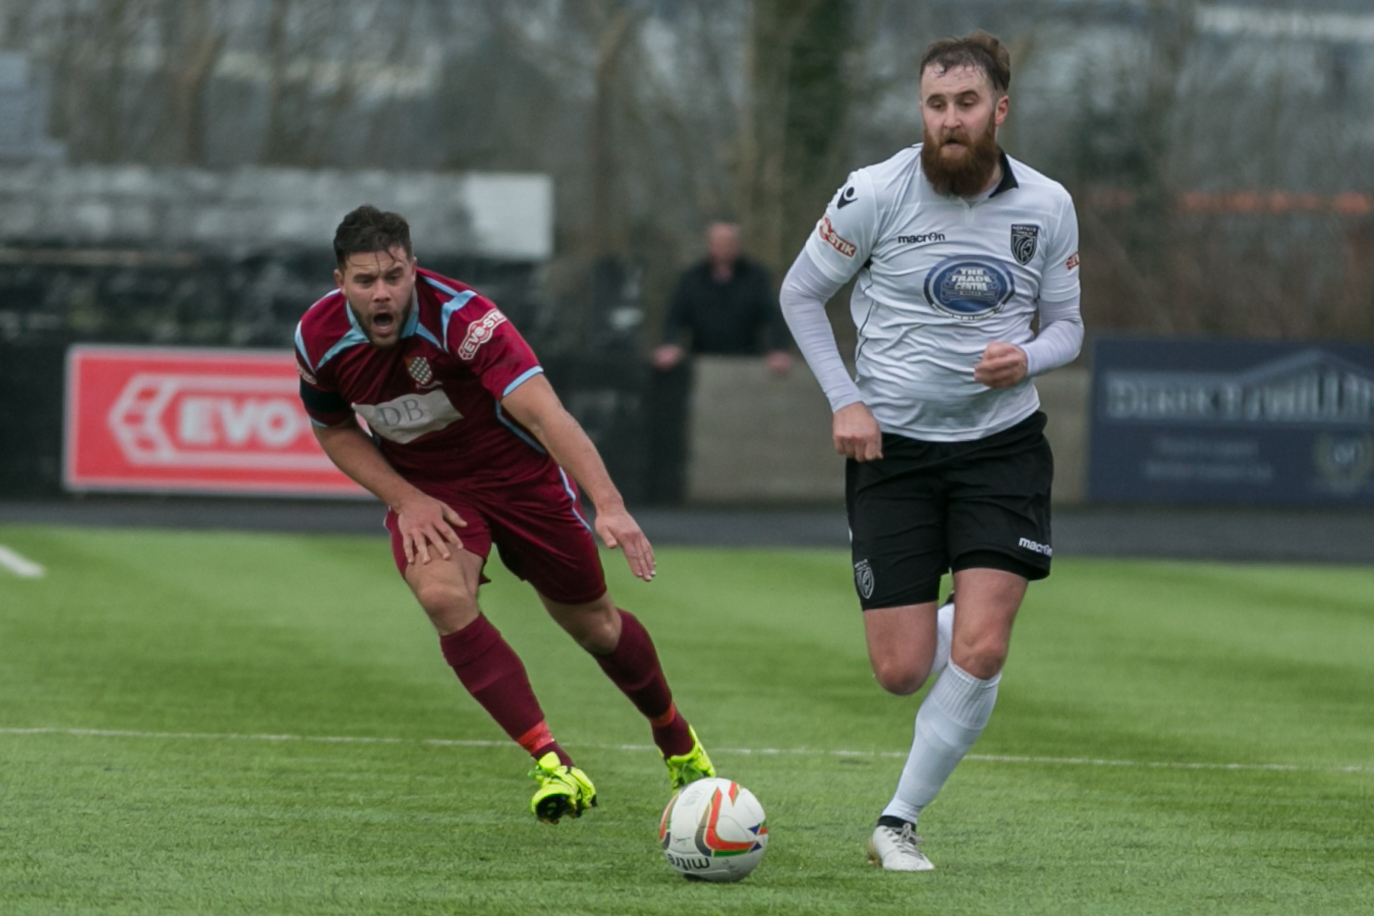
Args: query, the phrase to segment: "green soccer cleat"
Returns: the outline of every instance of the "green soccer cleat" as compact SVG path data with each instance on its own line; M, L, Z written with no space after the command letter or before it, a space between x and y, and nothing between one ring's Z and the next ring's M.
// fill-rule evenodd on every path
M555 824L565 815L574 818L579 817L586 808L597 806L597 800L595 787L585 773L577 767L566 766L561 763L556 753L550 751L538 760L529 775L535 779L539 786L531 801L530 808L540 822Z
M677 756L665 757L665 763L669 771L672 789L677 790L691 783L704 778L714 778L717 772L694 730L689 725L689 732L693 739L693 748L686 754Z

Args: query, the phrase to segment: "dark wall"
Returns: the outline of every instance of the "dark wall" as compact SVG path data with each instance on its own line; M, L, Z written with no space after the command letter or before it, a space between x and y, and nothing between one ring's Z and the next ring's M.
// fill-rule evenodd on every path
M0 341L18 342L47 340L192 346L291 347L296 323L312 302L333 289L333 257L329 251L276 251L237 255L220 252L166 252L77 248L54 246L6 249L0 267ZM451 256L426 259L425 266L460 279L493 300L536 342L542 316L535 264Z
M44 498L62 494L61 481L64 344L55 342L8 344L0 342L0 498Z

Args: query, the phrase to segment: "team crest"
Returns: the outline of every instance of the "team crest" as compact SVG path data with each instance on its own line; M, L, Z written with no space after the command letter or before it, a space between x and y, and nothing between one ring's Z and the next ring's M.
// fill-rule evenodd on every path
M428 385L434 380L433 371L428 361L424 356L406 358L405 363L408 372L420 387Z
M856 587L863 598L868 600L872 597L875 586L874 576L868 560L864 559L854 565Z
M1012 253L1018 262L1023 265L1029 264L1036 252L1038 240L1039 226L1028 224L1012 224L1010 244Z

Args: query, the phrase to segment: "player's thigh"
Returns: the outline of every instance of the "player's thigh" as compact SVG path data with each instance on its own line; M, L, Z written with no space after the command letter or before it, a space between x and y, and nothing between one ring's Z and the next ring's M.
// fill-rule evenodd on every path
M1013 625L1029 581L1017 574L994 568L968 568L954 571L955 614L951 647L951 660L961 668L979 678L989 678L1000 672L1008 653Z
M948 475L948 546L952 571L981 568L1000 570L1033 581L1049 576L1052 554L1051 495L1053 456L1043 435L1044 415L1037 413L1020 424L986 439L967 444L959 460L952 462Z
M440 635L446 635L461 629L474 621L480 612L477 601L485 558L468 550L459 548L452 550L449 560L433 552L428 563L419 560L408 565L404 572L404 578Z
M421 482L414 484L428 495L448 505L458 513L467 525L455 528L463 549L485 560L490 551L492 540L491 532L486 519L475 503L465 498L459 483L444 484L429 482ZM389 508L383 523L389 534L394 564L404 578L410 563L406 557L403 538L399 529L398 516Z
M562 605L579 606L595 603L607 593L606 584L595 540L575 498L575 492L555 466L547 478L484 496L482 507L491 529L491 535L504 565L518 577L530 583L542 597Z
M903 454L903 450L914 451L925 446L898 437L884 436L884 458L869 462L846 462L846 496L855 587L863 610L907 607L936 601L940 580L949 565L946 541L946 502L942 482L919 455Z
M934 659L938 637L937 630L937 602L931 601L923 604L866 610L863 614L867 647L873 672L883 690L899 695L909 695L919 690L929 675Z

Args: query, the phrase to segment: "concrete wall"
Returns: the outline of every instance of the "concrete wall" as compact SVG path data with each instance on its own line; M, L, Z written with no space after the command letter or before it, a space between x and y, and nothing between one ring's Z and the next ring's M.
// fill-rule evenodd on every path
M761 358L735 357L696 357L690 408L687 467L687 501L698 504L820 502L843 500L843 459L835 453L831 444L829 405L805 363L798 361L786 378L771 375Z
M761 358L697 357L689 433L687 500L696 505L791 503L841 503L843 499L843 459L832 450L829 405L805 364L798 362L786 378L776 378L768 372ZM1089 377L1087 370L1071 368L1052 373L1036 381L1049 420L1046 432L1056 456L1055 502L1067 504L1081 502L1085 496Z
M1055 456L1055 475L1053 496L1055 504L1076 504L1086 501L1088 448L1089 406L1091 387L1091 373L1085 368L1070 367L1053 371L1036 379L1035 383L1041 399L1042 409L1047 415L1046 436L1050 443Z

